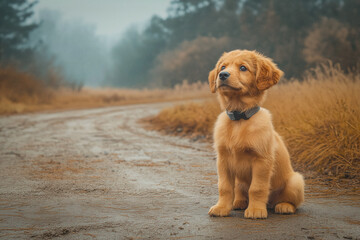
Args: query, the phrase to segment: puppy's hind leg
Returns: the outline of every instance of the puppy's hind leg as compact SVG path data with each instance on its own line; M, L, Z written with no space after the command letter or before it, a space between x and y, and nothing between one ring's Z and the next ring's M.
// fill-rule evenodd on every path
M247 208L248 206L248 195L249 185L241 181L237 178L236 177L235 184L235 198L233 204L233 209L240 209L242 210Z
M296 209L304 200L304 182L303 177L300 173L295 172L288 180L284 189L280 193L279 195L275 196L274 195L273 203L276 204L275 207L275 211L276 213L285 214L290 214L295 213Z

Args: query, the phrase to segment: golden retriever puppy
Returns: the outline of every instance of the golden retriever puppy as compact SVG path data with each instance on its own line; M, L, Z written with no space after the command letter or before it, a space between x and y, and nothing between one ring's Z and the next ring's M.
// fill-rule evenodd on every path
M267 207L275 207L275 213L288 214L294 213L296 209L304 200L304 181L302 175L294 171L291 165L289 154L282 139L274 129L270 112L264 108L260 107L264 100L266 90L278 82L283 73L271 60L255 51L235 50L222 55L215 67L209 74L209 84L212 92L217 94L221 106L224 111L219 115L215 125L214 134L214 147L217 153L218 186L219 194L219 200L209 211L210 216L229 216L231 209L245 209L245 218L267 218Z

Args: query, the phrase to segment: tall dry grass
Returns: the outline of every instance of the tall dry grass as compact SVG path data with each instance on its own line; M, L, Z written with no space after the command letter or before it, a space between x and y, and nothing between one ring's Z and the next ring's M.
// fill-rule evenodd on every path
M308 73L303 82L294 81L281 84L270 89L264 107L272 112L275 128L284 138L288 146L293 162L306 169L316 170L324 174L347 178L360 178L360 75L355 73L345 74L339 66L328 65L322 65ZM190 103L166 109L147 121L153 124L153 129L160 129L180 135L201 136L211 139L213 125L220 110L216 101L212 100L204 103Z
M296 81L279 86L270 91L265 107L269 109L273 114L274 123L276 128L280 133L285 138L294 161L305 165L326 174L342 177L360 177L360 75L356 74L346 74L341 70L339 66L331 66L322 65L310 72L302 83Z
M21 112L24 108L24 103L26 103L30 106L36 105L43 104L49 101L52 97L52 93L42 82L37 79L32 75L24 72L21 72L12 67L5 67L0 69L0 113Z

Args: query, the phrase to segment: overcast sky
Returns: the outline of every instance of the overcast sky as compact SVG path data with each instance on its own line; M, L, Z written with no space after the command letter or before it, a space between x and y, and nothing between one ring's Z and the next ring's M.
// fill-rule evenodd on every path
M76 20L78 19L95 26L97 34L108 39L110 41L116 41L126 29L134 25L140 27L155 14L165 18L167 14L166 11L170 4L170 0L39 0L34 9L36 13L43 9L47 9L59 11L66 20Z

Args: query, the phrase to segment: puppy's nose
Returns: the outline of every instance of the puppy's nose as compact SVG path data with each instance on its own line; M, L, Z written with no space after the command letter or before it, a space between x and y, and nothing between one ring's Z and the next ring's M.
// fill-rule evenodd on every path
M222 72L220 72L219 77L222 81L225 81L230 75L231 74L225 71Z

